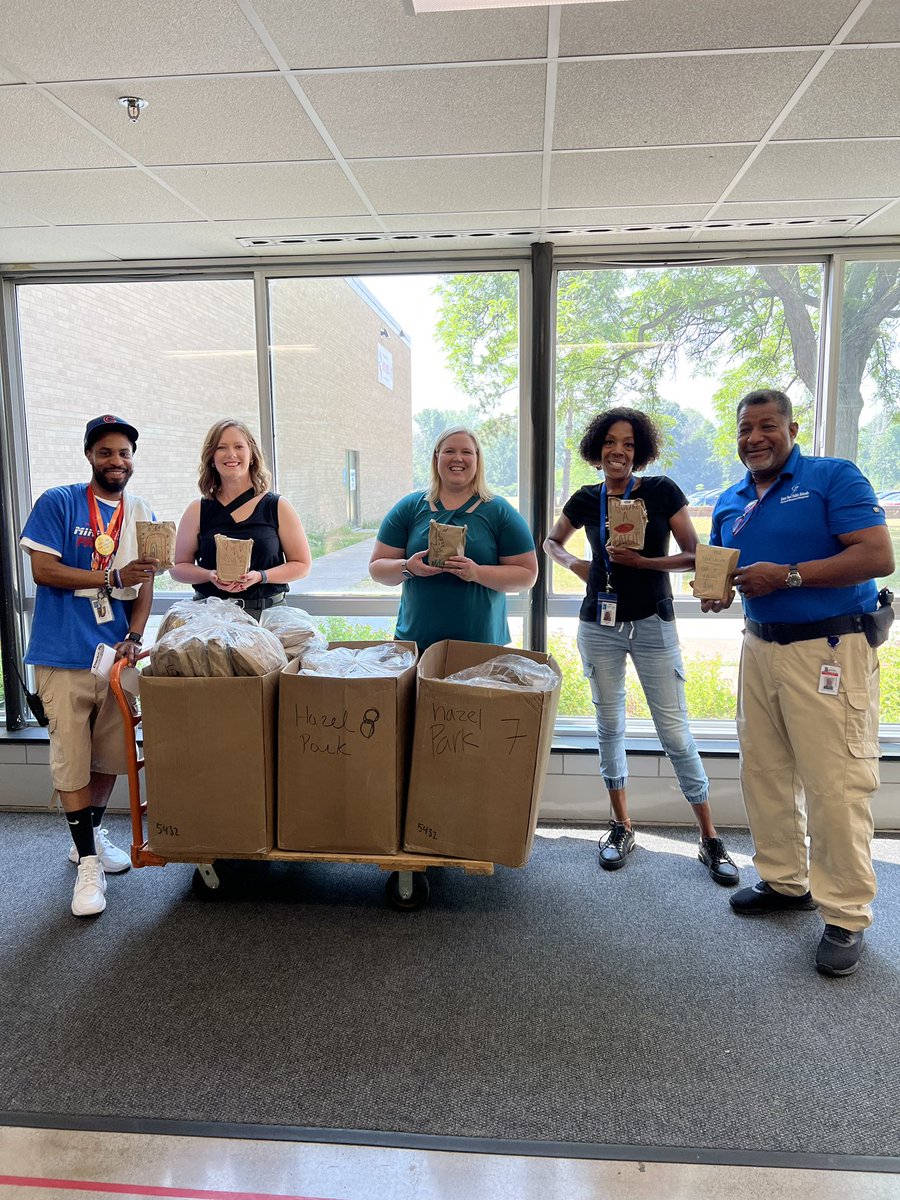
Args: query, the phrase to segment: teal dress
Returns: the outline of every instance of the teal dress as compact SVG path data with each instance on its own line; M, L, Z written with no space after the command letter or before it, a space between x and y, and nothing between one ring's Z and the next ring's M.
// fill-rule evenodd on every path
M468 583L447 572L440 575L404 580L395 636L398 640L414 640L421 650L444 638L504 645L510 641L505 594L476 583ZM401 549L406 558L427 549L430 520L467 527L465 555L480 565L497 565L500 559L534 551L534 540L522 516L502 496L479 502L474 494L455 510L431 509L426 492L415 492L401 499L382 520L377 539L389 546Z

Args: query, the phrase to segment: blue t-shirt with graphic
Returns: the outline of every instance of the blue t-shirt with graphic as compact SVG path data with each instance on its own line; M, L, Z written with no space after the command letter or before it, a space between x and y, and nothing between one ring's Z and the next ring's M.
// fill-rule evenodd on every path
M128 631L132 602L111 599L113 621L97 625L90 597L76 595L74 590L38 585L30 638L25 658L28 664L71 669L90 669L98 643L113 645L123 640ZM52 554L66 567L91 570L94 536L92 531L85 482L51 488L39 497L23 529L20 543L24 548ZM106 527L118 506L97 498L101 519Z
M805 457L795 445L779 476L760 501L751 474L721 494L713 511L710 544L740 549L739 566L768 561L787 565L833 557L845 548L838 536L887 523L869 480L848 460L816 456ZM871 580L845 587L780 589L765 596L743 598L744 610L751 619L761 623L810 623L834 617L874 611L877 606L877 585Z
M421 651L442 638L503 645L510 641L506 595L476 583L468 583L449 573L404 581L395 635L396 639L415 641ZM402 550L406 557L427 549L430 523L433 518L442 523L467 526L465 555L480 565L497 565L501 558L516 556L534 550L534 542L527 523L505 498L496 496L469 511L479 498L473 495L457 509L432 511L425 491L407 495L390 510L381 523L377 539L385 544Z

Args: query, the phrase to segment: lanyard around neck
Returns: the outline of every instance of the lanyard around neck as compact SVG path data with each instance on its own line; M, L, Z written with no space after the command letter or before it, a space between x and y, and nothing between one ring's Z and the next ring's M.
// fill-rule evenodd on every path
M612 566L606 548L606 543L608 539L607 492L605 478L601 488L600 498L601 538L601 551L606 573L606 586L608 590ZM628 499L635 483L633 474L629 479L622 499Z
M114 503L118 505L110 520L105 526L100 514L98 499L88 484L87 495L90 522L94 537L92 563L92 570L106 569L118 547L122 524L124 505L122 501L114 502L104 501L104 503Z

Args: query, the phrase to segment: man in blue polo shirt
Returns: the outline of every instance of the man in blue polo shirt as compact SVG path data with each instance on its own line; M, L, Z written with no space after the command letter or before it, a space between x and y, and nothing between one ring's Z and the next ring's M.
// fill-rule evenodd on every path
M737 720L741 752L741 784L755 846L754 862L762 881L729 897L733 909L744 916L818 908L826 926L815 956L820 973L842 976L855 972L876 889L871 857L871 798L878 786L878 658L864 631L879 603L874 578L891 574L895 562L885 518L867 478L848 460L803 456L794 444L798 429L787 394L770 389L746 394L737 407L738 456L747 468L746 478L721 494L713 513L710 543L741 550L734 583L743 600L746 628L741 660ZM728 605L704 600L703 611L718 610Z

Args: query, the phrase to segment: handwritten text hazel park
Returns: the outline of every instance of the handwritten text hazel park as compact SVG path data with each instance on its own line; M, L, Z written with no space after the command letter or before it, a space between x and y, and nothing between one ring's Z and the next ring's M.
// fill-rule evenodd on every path
M431 756L478 754L483 752L485 747L485 732L483 728L483 717L481 708L471 709L453 707L432 702L432 721L430 728ZM501 718L500 723L503 730L499 741L506 744L507 754L511 756L518 743L529 740L529 734L519 732L520 718Z
M376 724L380 718L379 709L367 708L358 722L346 708L338 714L314 711L307 705L296 705L295 710L295 722L298 728L305 731L299 734L299 744L303 753L350 757L357 736L367 740L372 738L376 731Z

